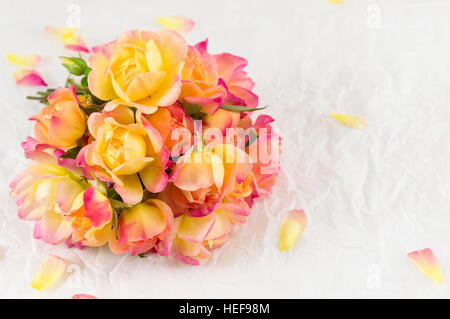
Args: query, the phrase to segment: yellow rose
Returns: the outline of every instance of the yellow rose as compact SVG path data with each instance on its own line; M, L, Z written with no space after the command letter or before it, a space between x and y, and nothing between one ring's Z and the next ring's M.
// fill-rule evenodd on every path
M103 100L110 101L105 107L105 111L110 111L118 105L132 106L147 114L155 112L159 106L171 106L177 99L181 90L181 73L187 53L187 44L184 38L174 31L168 30L162 30L155 32L134 30L123 33L116 41L97 48L96 52L90 59L91 71L88 78L89 88L94 95Z
M126 203L132 205L141 202L143 195L141 181L149 192L160 192L166 186L168 177L165 171L169 153L162 143L162 139L159 134L144 117L137 113L138 120L136 124L132 110L124 106L118 106L112 112L93 113L89 116L88 123L89 132L94 140L82 149L77 157L77 163L84 168L86 174L90 174L103 181L113 183L115 189Z

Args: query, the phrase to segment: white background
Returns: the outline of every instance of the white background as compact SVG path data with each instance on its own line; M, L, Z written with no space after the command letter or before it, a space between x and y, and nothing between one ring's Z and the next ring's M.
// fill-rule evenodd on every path
M224 298L397 297L450 297L450 282L436 285L418 272L406 255L410 251L429 247L433 249L446 275L450 280L450 89L450 0L347 0L341 5L331 5L326 0L220 1L205 0L155 1L49 1L1 0L0 21L0 101L1 105L0 144L0 297L69 298L76 293L87 293L103 298ZM249 59L248 71L257 84L256 91L263 105L270 105L267 112L274 117L284 140L281 174L272 197L257 201L248 224L236 229L232 239L222 248L214 252L213 258L199 267L188 266L169 258L117 256L104 249L69 250L64 246L54 247L32 238L32 224L18 219L15 204L8 194L8 182L27 165L19 145L31 131L31 123L26 119L38 111L38 104L24 98L36 89L16 86L11 74L15 68L6 62L3 53L42 54L44 63L36 67L52 88L65 82L65 71L56 56L72 54L44 31L44 25L65 26L73 9L71 3L79 5L81 17L81 32L89 47L113 40L121 31L135 28L156 29L155 17L167 15L184 15L195 20L198 26L186 37L192 45L208 36L211 53L230 52ZM29 284L40 262L50 252L68 260L71 272L56 288L36 293ZM302 238L290 252L282 253L277 249L278 227L282 214L293 208L303 208L307 211L310 223ZM330 112L356 114L367 119L368 125L365 131L351 130L339 125L326 114Z

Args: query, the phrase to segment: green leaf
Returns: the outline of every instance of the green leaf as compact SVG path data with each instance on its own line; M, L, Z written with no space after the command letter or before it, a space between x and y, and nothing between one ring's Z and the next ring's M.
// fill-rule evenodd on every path
M80 76L86 74L87 71L88 73L89 68L87 64L84 60L84 59L77 57L67 57L61 56L62 64L70 73L76 76Z
M250 131L249 142L248 140L245 146L248 147L254 143L258 138L259 137L255 132L253 129Z
M111 229L113 229L115 234L116 239L118 239L118 233L117 235L118 226L119 214L116 209L112 208L113 215L112 218Z
M122 200L120 195L118 194L114 188L111 188L107 190L106 194L108 198L120 201Z
M49 102L46 99L45 97L37 96L27 96L26 99L32 100L36 100L43 104L47 104L48 106Z
M86 75L81 79L80 83L82 87L88 87L88 77Z
M91 98L93 103L97 105L100 105L106 103L106 101L104 101L98 98L91 93L90 94Z
M69 158L74 159L76 158L78 154L81 149L81 147L77 147L67 150L65 154L60 157L61 158Z
M202 112L201 111L201 106L199 105L186 103L182 103L182 104L184 107L186 114L190 116L192 119L197 120L201 120L207 114Z
M91 107L81 107L81 108L86 115L88 116L92 114L93 113L97 112L101 112L101 107L93 106L89 106Z
M219 108L226 110L233 111L245 112L249 112L253 111L262 110L268 107L268 106L261 107L257 108L252 108L245 106L227 105L223 105Z

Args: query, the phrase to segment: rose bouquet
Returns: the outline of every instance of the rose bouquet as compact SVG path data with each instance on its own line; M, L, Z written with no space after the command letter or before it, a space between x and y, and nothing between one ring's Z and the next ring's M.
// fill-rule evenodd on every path
M188 264L197 264L211 255L211 250L224 244L230 236L234 226L245 223L255 198L270 193L279 171L280 138L271 127L272 118L266 114L251 119L252 113L258 110L258 97L252 92L254 83L244 70L247 64L245 59L228 53L210 54L207 50L207 40L190 47L181 35L171 30L125 32L114 41L94 48L86 61L81 57L62 57L62 65L71 73L64 87L42 91L37 98L44 105L39 113L29 119L34 121L34 137L29 137L22 144L26 157L30 159L27 169L16 176L10 185L12 196L16 198L19 218L35 222L34 237L51 244L65 243L79 248L108 245L112 252L137 254L156 253L162 256L169 255Z

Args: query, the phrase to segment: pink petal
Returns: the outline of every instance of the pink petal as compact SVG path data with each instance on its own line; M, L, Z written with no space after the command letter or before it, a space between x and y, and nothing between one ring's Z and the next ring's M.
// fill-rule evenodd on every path
M264 115L259 115L255 121L255 122L253 125L253 127L258 128L263 127L270 124L270 123L274 122L274 120L271 116L263 114Z
M431 249L427 248L426 249L410 252L408 255L412 260L418 269L428 277L435 280L437 283L442 284L443 280L444 280L443 276L442 271Z
M18 85L39 86L47 86L47 84L36 70L28 70L20 69L20 70L15 71L14 76Z
M248 90L253 90L254 83L242 70L247 66L248 62L245 58L233 55L229 53L222 53L222 54L213 55L218 65L218 71L220 78L224 80L227 84L238 85Z
M92 295L86 294L76 294L72 296L72 299L96 299L98 298Z
M84 45L84 41L83 43L81 39L81 37L78 41L82 42L83 44L77 45L70 44L66 45L65 44L65 48L70 50L84 52L89 53L89 49Z
M81 37L77 32L77 28L58 28L47 26L45 29L47 32L58 37L61 41L63 43L64 47L70 50L79 51L89 53L89 50Z
M106 224L111 221L113 213L112 212L112 208L108 198L98 191L94 186L90 186L89 188L84 191L83 197L85 212L85 217L89 219L92 223L94 227L101 228Z

